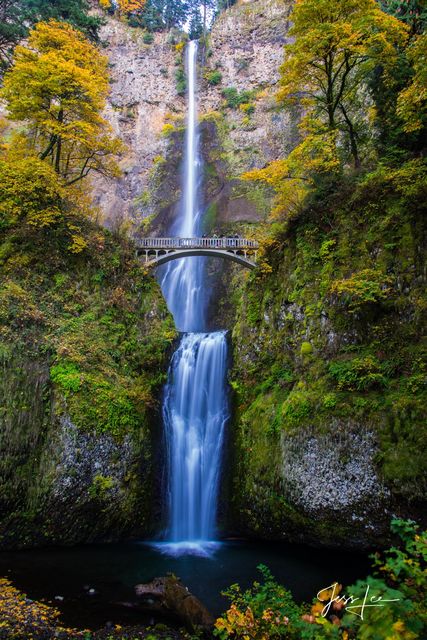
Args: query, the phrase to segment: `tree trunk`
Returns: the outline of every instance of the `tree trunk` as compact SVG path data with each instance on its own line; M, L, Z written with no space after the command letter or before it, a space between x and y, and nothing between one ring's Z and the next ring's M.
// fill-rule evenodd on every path
M361 164L358 152L357 135L354 126L345 109L341 103L340 107L347 125L349 136L351 153L354 161L354 165L356 169L360 168Z

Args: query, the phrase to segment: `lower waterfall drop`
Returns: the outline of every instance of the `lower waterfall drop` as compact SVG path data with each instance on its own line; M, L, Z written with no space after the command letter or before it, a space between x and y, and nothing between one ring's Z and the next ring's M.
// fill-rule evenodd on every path
M172 359L165 395L163 414L167 440L170 478L168 499L169 505L169 536L171 542L202 542L214 539L221 457L225 423L228 417L226 392L227 346L224 332L184 334L179 346Z

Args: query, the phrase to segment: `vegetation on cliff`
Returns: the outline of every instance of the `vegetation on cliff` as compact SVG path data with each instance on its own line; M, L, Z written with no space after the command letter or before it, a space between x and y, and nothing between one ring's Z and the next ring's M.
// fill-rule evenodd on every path
M231 599L231 606L224 617L217 619L215 635L223 640L231 639L254 640L319 640L326 638L368 640L413 640L423 637L427 627L425 604L427 586L425 568L426 560L426 532L420 533L414 523L396 520L392 524L392 531L401 537L401 547L394 547L385 552L382 558L378 555L374 557L374 574L350 586L342 587L337 582L319 591L312 605L297 606L288 590L276 582L268 569L260 565L263 582L255 582L251 588L243 592L238 585L233 585L226 594Z
M22 41L27 35L30 28L38 22L52 19L65 21L82 31L85 35L93 40L97 40L100 18L89 14L89 3L84 0L1 0L0 5L0 70L8 67L12 59L14 46Z
M95 222L98 213L80 186L90 170L118 174L113 154L120 148L99 113L105 99L108 81L104 56L66 23L40 23L30 35L28 46L18 47L16 62L7 73L3 91L12 117L22 119L26 128L7 125L0 154L0 180L3 188L0 209L0 260L2 275L0 295L3 430L1 464L1 534L6 544L24 545L44 539L77 540L134 524L133 509L139 501L139 519L144 522L150 508L151 424L148 419L156 405L156 396L165 366L165 356L176 332L156 283L141 267L129 242L106 231ZM56 495L61 473L74 478L74 490L81 496ZM70 507L66 516L56 517L55 501L68 499L80 504L80 515ZM144 460L146 476L143 489L137 471ZM80 451L66 450L71 437ZM115 495L119 505L113 508Z
M237 406L236 435L238 446L234 492L238 521L258 535L297 536L303 528L311 539L335 544L347 539L372 541L386 534L388 509L416 516L427 487L426 463L422 452L427 444L425 378L426 347L423 333L425 306L425 205L427 184L423 145L426 104L419 67L425 35L407 31L403 23L381 11L375 2L360 3L299 1L293 11L295 42L286 47L279 101L303 95L307 110L301 125L301 141L290 155L243 176L271 186L276 192L275 206L264 230L266 239L260 265L243 289L237 323L233 331L235 358L233 378ZM326 489L331 466L320 464L320 456L331 463L336 456L335 481L341 485L340 498L334 500ZM360 446L373 462L372 470L361 472ZM375 498L363 481L371 474L379 480ZM385 89L381 96L372 87L379 82ZM387 61L376 57L387 51ZM313 471L309 481L309 459Z

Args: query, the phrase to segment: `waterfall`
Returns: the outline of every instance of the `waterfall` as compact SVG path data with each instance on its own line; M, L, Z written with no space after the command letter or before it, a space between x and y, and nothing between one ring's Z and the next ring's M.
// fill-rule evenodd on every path
M162 412L167 446L168 474L168 511L169 517L167 540L188 551L214 539L222 447L228 411L226 382L227 360L227 345L225 332L206 332L207 325L206 314L208 297L206 293L205 269L206 257L189 257L169 263L159 270L159 278L164 296L179 331L183 332L179 345L171 360L164 395ZM191 40L186 51L188 90L188 112L184 155L183 192L179 216L170 230L173 235L188 237L200 235L203 223L198 195L201 178L201 160L199 150L199 133L197 121L197 43Z
M188 44L187 51L188 111L184 153L183 194L180 210L180 214L170 230L172 235L182 237L193 237L202 234L202 219L198 196L201 162L199 151L199 135L197 119L196 88L197 62L197 44L194 40ZM160 278L162 290L177 327L179 331L202 331L205 327L206 306L208 297L205 292L204 271L206 259L198 257L191 257L176 262L172 262L163 268Z

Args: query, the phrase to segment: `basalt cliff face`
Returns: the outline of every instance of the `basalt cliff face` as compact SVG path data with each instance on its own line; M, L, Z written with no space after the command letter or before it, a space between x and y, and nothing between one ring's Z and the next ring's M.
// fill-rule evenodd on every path
M57 249L48 237L31 245L16 241L3 256L2 270L4 278L0 292L1 360L0 405L0 548L11 548L117 539L134 535L145 536L153 532L159 506L154 488L160 480L155 443L158 439L156 429L157 399L172 340L176 333L157 284L138 265L129 246L94 227L91 257L75 257Z
M208 208L207 227L219 230L231 225L255 222L265 216L269 204L259 190L250 188L238 179L243 171L281 157L294 146L297 139L298 108L295 112L278 108L274 95L289 27L290 3L279 0L256 0L249 3L234 6L220 15L214 25L206 47L199 47L199 105L205 178L204 206ZM155 33L153 43L144 44L142 32L109 17L100 34L106 44L105 53L109 56L112 84L106 114L115 131L128 145L121 162L124 177L113 183L98 179L94 181L95 197L107 225L114 227L127 222L136 235L145 229L144 219L152 221L151 229L162 233L176 209L180 194L180 171L185 110L185 87L182 83L184 68L184 43L178 34ZM237 101L224 97L230 91L237 96Z

